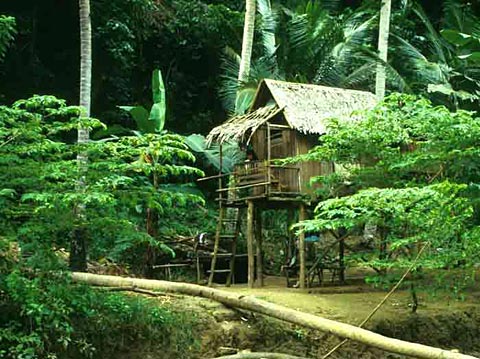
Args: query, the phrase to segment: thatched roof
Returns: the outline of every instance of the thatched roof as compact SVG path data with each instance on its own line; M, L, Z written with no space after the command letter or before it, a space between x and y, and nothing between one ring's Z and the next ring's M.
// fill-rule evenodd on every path
M240 141L245 135L247 133L253 134L258 128L281 111L276 105L269 105L243 115L236 116L230 119L221 125L214 128L209 134L207 138L209 144L214 140L220 143L227 141Z
M248 133L252 134L263 124L281 112L290 127L302 133L309 134L322 134L326 132L326 119L332 118L345 119L352 119L352 112L367 109L374 107L377 101L375 96L369 92L337 88L315 85L295 83L265 79L259 86L251 109L248 114L233 117L223 124L213 129L208 136L210 142L214 140L221 142L229 140L240 140ZM271 97L275 101L274 105L264 106Z

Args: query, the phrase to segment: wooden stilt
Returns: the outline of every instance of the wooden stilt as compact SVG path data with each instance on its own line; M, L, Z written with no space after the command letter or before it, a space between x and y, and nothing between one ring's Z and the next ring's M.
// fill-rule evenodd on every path
M197 284L201 284L201 278L200 261L198 252L198 248L195 254L196 258L196 268L197 280Z
M305 234L303 231L299 236L298 241L299 239L299 258L300 262L299 279L299 287L302 289L306 288L305 287ZM306 219L305 206L303 203L300 205L299 212L299 221L302 221Z
M254 288L254 277L255 273L254 271L255 265L254 242L254 203L252 200L247 200L247 241L248 265L248 284L249 288Z
M257 261L257 272L258 286L262 287L264 286L263 269L263 251L262 244L263 240L262 235L263 235L262 230L262 212L261 208L257 208L255 215L255 227L256 225L255 232L256 243L257 257L256 255Z

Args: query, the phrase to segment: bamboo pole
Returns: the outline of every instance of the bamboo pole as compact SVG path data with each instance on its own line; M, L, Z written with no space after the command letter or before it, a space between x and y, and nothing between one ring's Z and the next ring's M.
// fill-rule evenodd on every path
M247 203L247 242L248 264L248 284L249 288L254 288L254 277L255 273L254 272L255 264L254 245L253 247L254 239L254 202L250 200Z
M304 231L301 231L299 235L298 242L299 240L299 256L300 264L299 281L299 285L301 289L305 289L305 266L306 268L305 261L305 235ZM299 213L299 221L302 221L306 219L305 209L305 205L302 203L300 204Z
M250 352L252 353L240 353L232 355L223 356L214 358L215 359L306 359L308 358L302 357L294 356L286 354L280 353L255 352Z
M216 231L213 255L211 259L210 276L209 274L208 284L210 287L213 283L213 280L215 275L215 271L218 251L219 250L221 233L223 229L223 219L225 215L225 208L223 205L223 196L221 191L222 189L222 177L218 177L218 191L220 191L219 196L219 214ZM220 144L219 149L219 161L220 159L219 168L219 175L223 174L222 173L223 167L223 151L222 144Z
M256 226L255 237L256 237L257 261L257 274L258 284L260 287L264 287L263 268L263 251L262 244L263 240L262 235L263 235L262 230L262 211L260 207L257 207L255 222Z
M271 182L272 180L271 167L271 132L270 125L267 121L267 169L267 182ZM269 194L270 188L270 184L266 186L266 192L265 190L267 197Z
M278 305L248 295L232 293L217 289L186 283L121 277L75 272L71 274L74 282L85 283L90 285L105 286L134 287L149 290L156 290L173 293L202 297L217 301L229 306L262 314L297 325L329 333L343 338L347 338L357 342L393 353L416 357L423 359L480 359L469 355L387 337L355 326L331 320Z

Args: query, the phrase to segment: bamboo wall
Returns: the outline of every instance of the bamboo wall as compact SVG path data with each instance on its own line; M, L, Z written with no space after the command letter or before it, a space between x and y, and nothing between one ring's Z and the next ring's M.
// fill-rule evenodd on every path
M310 178L316 176L333 172L333 164L311 161L288 166L285 168L271 168L271 174L275 181L270 188L272 192L297 192L308 194L312 194L313 190L309 184ZM295 130L285 129L277 129L271 128L270 133L270 152L272 160L285 158L307 153L316 143L316 135L310 136L304 135ZM267 129L264 125L256 131L252 137L251 143L256 156L259 161L267 161L268 157L268 150ZM298 170L292 167L300 168Z

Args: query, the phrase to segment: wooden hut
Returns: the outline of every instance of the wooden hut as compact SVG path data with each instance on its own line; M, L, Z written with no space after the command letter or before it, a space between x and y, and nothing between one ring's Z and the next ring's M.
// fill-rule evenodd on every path
M247 245L249 254L249 284L253 287L253 241L255 229L254 220L254 207L263 208L293 207L300 209L300 219L304 218L305 210L304 205L311 199L312 189L308 186L311 177L334 172L334 163L306 162L300 164L284 166L279 165L277 160L307 153L318 141L318 137L326 132L326 123L329 118L348 120L355 120L355 111L371 108L377 103L374 94L368 92L264 79L259 86L252 105L247 114L236 116L213 129L208 136L208 141L221 144L227 141L237 141L247 150L247 161L236 165L234 172L228 176L220 174L218 191L220 204L219 224L217 230L216 243L222 238L222 218L226 218L222 210L228 206L248 207ZM303 242L300 238L300 287L304 285L305 268L303 257ZM261 236L257 235L257 264L260 268L258 276L261 281ZM215 252L212 261L211 278L215 270Z
M234 173L235 190L230 189L229 201L244 201L248 199L270 198L272 202L295 198L312 193L309 183L311 177L331 173L334 169L332 163L306 162L292 166L282 166L275 164L275 160L287 158L306 153L318 142L318 136L326 132L326 120L330 118L353 119L352 113L357 110L373 107L376 102L375 96L368 92L305 84L294 83L265 79L259 86L250 110L247 114L234 117L211 131L208 137L209 142L238 141L251 151L248 161L236 166ZM227 196L223 196L223 200L227 201ZM224 192L229 192L225 187Z

